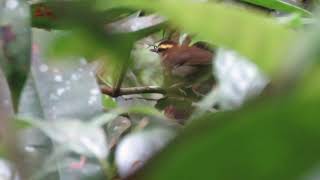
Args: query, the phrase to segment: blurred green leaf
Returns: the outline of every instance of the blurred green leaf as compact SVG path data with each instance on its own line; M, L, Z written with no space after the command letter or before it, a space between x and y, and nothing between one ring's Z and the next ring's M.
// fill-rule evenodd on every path
M4 74L1 68L0 69L0 128L0 135L4 136L2 135L11 134L7 131L11 131L9 129L12 117L14 116L14 111L11 98L11 95L8 83Z
M8 83L10 87L13 100L14 107L16 108L18 103L21 91L26 80L29 72L30 62L31 40L30 16L29 11L29 4L21 0L14 1L14 5L7 0L5 0L0 2L0 64L7 78Z
M300 16L302 15L296 14L291 14L287 16L279 17L278 19L280 23L286 25L287 27L294 28L299 28L303 27L304 23L303 21L304 19Z
M12 157L18 155L14 152L16 144L15 140L16 140L14 136L16 132L12 130L12 118L14 115L14 110L12 105L9 87L3 72L1 68L0 69L0 135L1 139L0 144L0 155L2 158L5 157Z
M121 84L128 65L130 62L130 52L134 42L150 34L160 30L163 25L162 22L149 23L148 26L144 26L136 31L127 33L116 33L106 27L106 24L127 16L133 12L131 9L119 7L120 8L109 8L102 11L95 11L92 7L92 2L76 2L55 2L35 4L32 9L33 17L33 27L54 28L72 29L72 32L66 34L62 38L58 38L50 51L55 55L84 55L93 59L101 58L104 59L108 59L108 66L114 81L114 85L116 89L120 87Z
M261 99L259 103L252 104L240 111L228 113L209 114L193 121L194 123L187 127L183 133L165 150L141 171L138 177L142 179L235 179L297 179L302 177L312 170L320 161L320 156L317 152L320 150L320 146L317 142L320 137L319 129L320 123L315 117L319 116L318 105L319 107L319 99L310 99L307 101L300 101L291 94L275 98Z
M131 106L133 107L128 108L128 112L130 113L139 114L147 115L156 116L163 118L163 116L156 108L148 106Z
M29 119L25 120L35 127L37 127L55 142L58 146L58 148L64 149L65 152L74 152L89 157L96 158L102 160L106 158L109 152L107 148L107 143L106 138L103 131L101 127L95 125L89 122L85 122L78 119L65 119L65 121L51 121L53 122L47 121L48 122L41 120ZM83 140L86 139L86 141Z
M103 98L103 104L106 109L113 109L117 107L117 102L113 100L110 96L104 95Z
M296 33L293 31L281 25L274 19L241 8L219 3L195 3L188 1L176 0L178 1L165 0L155 1L151 3L145 0L133 1L125 0L123 1L115 1L113 6L126 7L130 7L140 9L145 9L157 12L169 18L169 19L173 24L177 25L187 31L198 34L200 38L204 39L216 45L236 50L241 54L255 61L263 70L269 74L273 74L282 62L282 59L287 51L290 44L296 37ZM110 7L110 3L101 0L97 2L97 8L101 9Z
M32 70L27 84L22 94L21 102L19 108L19 115L25 117L37 119L42 119L52 121L57 121L60 119L74 119L87 121L96 116L103 113L102 98L92 69L83 58L75 58L78 60L70 61L64 60L59 62L56 58L55 64L46 64L47 57L44 52L53 38L53 33L47 32L38 29L34 31L34 45ZM43 163L52 149L52 145L48 138L41 133L38 128L29 129L22 131L20 137L22 139L21 144L22 149L30 146L35 150L31 152L25 152L28 165L29 173L33 173L43 166ZM79 179L79 174L84 174L92 176L103 177L101 169L91 169L92 165L100 167L96 160L90 159L88 165L82 169L74 170L70 171L69 167L63 168L60 165L66 162L61 160L57 163L60 179ZM79 155L76 156L68 156L66 159L67 163L78 162ZM54 143L54 150L59 149ZM68 127L64 130L67 131Z
M126 8L114 8L108 9L104 11L93 11L92 6L92 2L88 1L52 1L50 2L44 2L32 4L31 8L32 18L32 26L34 27L48 29L68 29L73 27L77 24L84 22L84 21L91 24L97 23L102 26L104 24L112 22L127 16L135 12L134 10Z
M158 110L153 107L140 105L134 105L136 106L124 107L119 106L119 107L107 112L101 116L99 116L93 119L92 122L96 126L104 126L102 125L107 124L111 121L124 114L128 114L129 113L137 115L145 115L152 116L164 119L163 115Z
M313 14L307 10L306 10L302 8L287 2L285 2L281 0L243 0L241 1L247 2L253 4L271 9L280 11L290 13L297 13L301 14L305 16L309 16Z
M31 128L32 127L32 123L31 125L30 123L25 121L26 120L22 120L19 118L15 118L15 120L13 124L15 129L20 130L28 128Z
M0 157L3 158L9 157L9 152L8 154L7 149L4 144L0 144Z
M140 39L160 30L165 25L162 23L136 31L127 33L109 33L100 27L88 26L84 24L76 30L62 38L57 39L53 44L51 51L55 56L68 55L74 56L75 55L83 55L89 57L89 59L97 59L107 60L106 64L108 64L108 69L111 73L110 74L113 78L114 87L117 89L121 84L125 74L128 67L131 62L130 55L133 43Z

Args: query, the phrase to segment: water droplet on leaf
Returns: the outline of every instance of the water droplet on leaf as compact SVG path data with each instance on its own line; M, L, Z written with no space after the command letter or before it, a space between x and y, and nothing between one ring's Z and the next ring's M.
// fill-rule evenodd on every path
M15 9L18 5L18 1L16 0L8 0L6 3L6 7L9 9Z
M55 75L54 80L57 82L62 82L63 81L63 77L60 75Z
M64 88L60 88L58 89L57 90L57 95L60 96L65 92L65 89Z
M75 81L78 80L79 80L79 76L76 74L72 74L71 77L71 79Z
M82 65L86 65L87 63L86 59L82 58L80 60L80 64Z
M90 92L92 95L98 95L100 91L99 89L95 88L96 89L91 89Z
M39 66L39 71L42 72L47 72L49 68L48 67L46 64L43 64Z
M50 94L49 97L50 100L58 100L59 98L54 94Z
M88 104L91 105L92 105L97 101L97 97L95 96L90 96L89 101L88 99Z

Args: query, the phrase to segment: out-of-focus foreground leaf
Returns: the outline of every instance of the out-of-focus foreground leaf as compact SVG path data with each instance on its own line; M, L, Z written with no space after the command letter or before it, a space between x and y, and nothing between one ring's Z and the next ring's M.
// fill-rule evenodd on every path
M125 73L127 68L130 63L130 53L134 42L152 33L159 31L163 26L163 20L154 21L154 20L150 18L142 25L129 31L126 29L124 33L120 30L108 25L131 14L133 12L132 8L108 8L101 11L97 11L92 7L92 3L76 2L54 2L35 4L33 6L33 26L48 28L60 28L72 30L72 33L68 33L62 38L57 39L51 50L51 54L58 55L83 55L95 60L97 59L108 60L108 70L113 77L115 86L117 90L121 85ZM126 23L130 27L136 26L136 21L129 21L133 18L129 18L127 22L121 22ZM79 15L84 18L79 19Z
M4 71L8 81L10 88L12 92L12 96L14 101L14 105L17 105L19 99L20 93L22 89L28 74L29 70L30 58L31 36L30 19L29 6L26 2L19 0L15 0L11 1L7 0L0 0L0 45L1 43L0 52L0 64Z
M162 26L158 26L163 24L163 20L153 20L156 18L152 17L148 19L142 18L145 22L137 28L133 28L123 27L126 29L120 29L118 26L116 30L112 25L118 21L115 21L121 19L122 25L133 26L137 27L136 22L140 19L133 16L124 21L123 18L133 13L133 10L126 8L108 8L104 11L95 11L90 3L81 2L56 2L33 4L33 27L41 27L42 18L46 18L45 14L39 17L35 15L38 9L44 12L48 11L59 16L48 22L50 27L50 23L55 23L59 25L52 27L54 28L62 28L68 30L72 30L72 33L68 33L63 37L64 41L60 39L55 43L62 47L53 46L53 52L60 54L68 54L81 53L90 57L93 55L90 51L97 52L107 51L108 56L115 56L116 60L114 61L120 61L124 59L128 59L128 55L132 47L132 43L154 32L159 31ZM102 54L96 54L95 58L100 55ZM79 19L79 15L84 18ZM118 33L124 31L128 33ZM93 44L95 48L90 48ZM110 23L114 23L109 26L107 25ZM87 48L90 50L85 50Z
M103 108L99 88L96 82L92 68L86 63L85 59L77 58L79 60L69 61L61 61L57 64L47 64L46 57L44 52L52 38L52 34L39 30L34 30L33 61L32 63L31 74L23 92L19 109L19 115L23 117L48 120L49 121L57 121L60 119L73 119L87 121L98 115L103 113ZM29 128L22 131L20 147L26 155L24 162L30 173L46 171L46 169L39 170L39 168L44 167L43 164L53 150L60 149L55 143L53 147L49 139L39 130L34 128ZM70 180L75 179L93 177L103 177L99 164L94 160L89 160L82 169L73 169L69 167L64 167L60 164L79 162L80 158L79 154L74 156L68 156L62 160L58 161L57 166L59 170L59 175L60 179L66 179ZM56 179L56 176L51 176L52 179ZM64 129L73 128L66 126ZM54 164L50 164L50 167L54 167Z
M1 139L0 144L0 176L1 178L4 174L8 176L13 175L10 173L13 173L13 167L12 169L8 169L4 168L6 163L7 166L9 163L3 159L11 159L15 164L19 171L22 176L24 175L23 167L20 166L21 156L17 152L17 148L14 128L11 119L12 119L14 115L14 111L12 103L11 98L10 90L6 80L6 78L4 74L0 68L0 135Z
M40 3L36 3L31 6L32 20L32 25L33 27L49 29L66 29L74 27L75 25L84 21L89 22L96 25L101 25L116 21L131 14L135 11L127 8L116 8L108 9L105 11L92 11L92 2L88 1L52 1L50 2ZM74 19L74 22L70 23L70 19ZM78 18L81 17L81 19Z
M312 172L320 160L320 155L316 152L320 152L320 146L317 142L320 137L320 124L316 117L320 116L317 108L320 104L319 98L308 98L300 99L295 95L305 91L302 87L296 94L285 95L283 94L279 97L264 99L260 99L259 103L250 105L240 111L228 113L214 114L207 115L195 120L195 123L190 126L159 156L154 159L152 163L148 164L138 177L142 179L247 179L297 179L317 172ZM317 89L319 92L319 85Z
M219 46L236 50L241 54L255 61L263 70L269 74L272 74L282 62L283 55L286 53L291 42L295 38L295 34L292 30L288 29L281 25L274 19L237 7L220 3L197 3L189 1L185 1L177 0L178 1L165 0L155 1L151 3L145 0L129 1L114 1L112 6L128 7L151 10L165 16L176 25L189 32L198 34L201 38ZM97 2L97 8L101 9L110 7L110 3L102 0Z
M12 104L10 91L5 77L1 69L0 70L0 137L2 137L4 141L9 140L11 137L7 135L11 134L9 130L10 119L13 117L14 113L13 107ZM0 156L2 155L1 153Z
M52 48L49 53L50 54L55 56L59 56L82 55L87 57L92 60L96 60L97 59L106 61L107 66L104 67L110 72L110 74L113 78L113 82L115 87L119 87L121 84L121 78L123 78L127 68L132 63L131 61L130 55L134 42L144 37L160 30L163 26L163 23L153 26L149 27L132 32L124 33L112 33L108 34L102 29L92 27L79 29L71 33L56 39L56 41L52 44Z
M243 0L241 1L247 2L253 4L271 9L276 10L283 12L292 13L299 13L306 16L310 16L312 14L309 11L297 6L281 0L267 0L269 1L261 0Z

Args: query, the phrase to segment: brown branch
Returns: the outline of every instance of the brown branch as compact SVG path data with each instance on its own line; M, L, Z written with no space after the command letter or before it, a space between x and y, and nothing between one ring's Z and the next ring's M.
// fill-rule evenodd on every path
M141 94L147 93L151 93L166 94L166 91L162 88L158 86L152 86L138 87L120 88L117 94L114 93L115 89L104 85L100 86L101 93L108 95L112 97L116 97L124 95Z
M157 101L162 98L152 98L138 97L127 97L123 99L127 100L131 100L138 99L149 101Z

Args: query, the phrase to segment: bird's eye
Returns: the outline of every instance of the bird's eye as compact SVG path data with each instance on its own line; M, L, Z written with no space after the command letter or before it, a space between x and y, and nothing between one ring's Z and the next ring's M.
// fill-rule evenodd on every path
M157 52L163 52L173 47L173 45L171 44L160 44L157 49Z
M157 50L157 52L162 52L168 49L162 48L159 47Z

